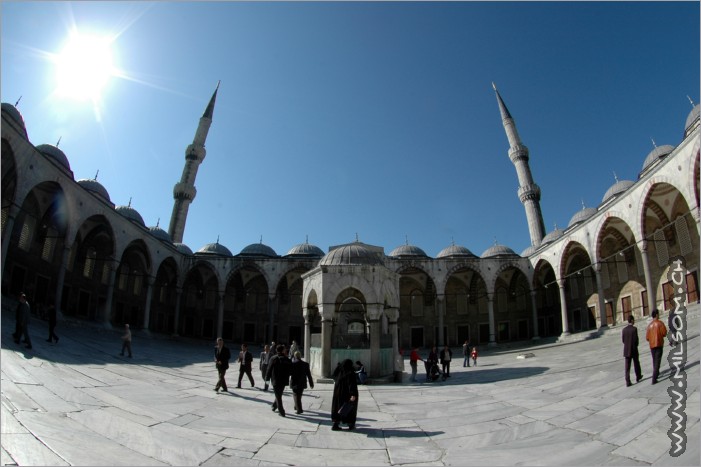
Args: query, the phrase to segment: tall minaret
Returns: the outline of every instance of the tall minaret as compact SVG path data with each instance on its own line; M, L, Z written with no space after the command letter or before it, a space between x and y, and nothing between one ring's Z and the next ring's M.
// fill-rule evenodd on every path
M529 158L528 148L522 144L513 119L505 105L494 83L492 83L497 99L505 131L510 145L509 156L516 169L519 182L518 196L525 208L531 240L531 245L536 247L540 245L545 233L544 222L539 202L541 193L539 187L533 180L528 162Z
M206 155L205 142L212 120L215 102L220 82L219 82L199 123L193 142L187 147L185 155L185 163L180 182L175 184L173 191L174 204L168 232L174 243L182 243L187 216L190 204L196 196L195 180L199 166L203 161Z

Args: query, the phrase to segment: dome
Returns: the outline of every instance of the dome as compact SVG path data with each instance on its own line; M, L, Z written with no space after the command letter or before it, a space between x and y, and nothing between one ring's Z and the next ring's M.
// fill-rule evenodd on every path
M118 206L114 209L118 212L123 216L140 225L145 228L145 224L141 216L135 209L130 206Z
M537 248L535 246L531 245L524 250L523 251L520 255L522 257L527 257L531 256L535 252Z
M496 244L486 250L481 256L483 258L497 257L506 256L518 256L512 249L503 245Z
M41 153L47 157L53 160L57 163L66 171L72 174L69 163L68 159L63 151L57 147L52 145L47 144L43 144L35 147Z
M193 253L191 249L186 245L182 243L174 243L174 245L180 253L187 255L193 255Z
M111 200L107 191L100 183L93 179L82 179L77 181L77 183L87 190L101 197L107 201L111 203Z
M645 160L643 164L642 171L644 171L659 159L662 159L672 152L675 149L674 146L668 145L662 145L664 146L655 147L648 155Z
M541 245L547 244L552 242L563 236L564 232L563 230L557 228L545 235L541 242Z
M196 252L196 254L207 254L225 256L233 256L229 249L222 245L217 242L216 243L212 243L205 245Z
M287 256L305 256L324 257L324 252L320 248L314 245L307 243L303 243L293 247L287 252Z
M694 123L695 122L699 120L700 116L700 109L699 104L698 104L694 106L692 110L689 114L686 120L685 129L685 136L691 130Z
M320 260L319 265L381 265L384 263L378 254L365 247L360 242L356 242L333 249Z
M427 257L427 254L420 248L416 246L406 244L398 247L393 250L388 256L395 257Z
M172 242L172 240L169 234L164 230L158 226L152 226L154 227L149 227L149 230L152 235L160 240L166 241L168 242Z
M475 257L475 255L468 249L466 247L453 244L445 248L439 252L436 258L457 257Z
M270 247L262 243L255 243L247 246L241 250L240 255L255 256L277 257L278 256L274 250Z
M629 180L619 180L607 190L602 200L602 203L607 201L617 195L624 192L634 184L634 182Z
M577 212L571 219L568 225L570 227L587 219L597 213L597 209L593 208L584 208Z
M8 103L2 103L1 106L2 112L8 113L12 120L19 125L21 129L25 138L28 139L25 123L21 114L16 107Z

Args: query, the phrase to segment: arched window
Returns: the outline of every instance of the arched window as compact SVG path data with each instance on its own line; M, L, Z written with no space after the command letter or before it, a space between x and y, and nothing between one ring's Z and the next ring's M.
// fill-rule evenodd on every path
M83 272L84 277L91 278L94 270L96 258L96 251L94 247L89 247L86 253L86 255Z

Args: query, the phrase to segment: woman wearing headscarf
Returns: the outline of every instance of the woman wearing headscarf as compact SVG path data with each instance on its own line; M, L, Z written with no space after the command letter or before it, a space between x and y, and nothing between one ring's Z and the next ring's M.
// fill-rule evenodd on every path
M333 422L332 430L336 431L341 430L339 424L343 423L347 424L349 430L354 430L357 416L358 402L358 390L354 365L352 360L346 358L341 365L338 376L335 380L332 402L331 415ZM339 413L345 404L351 404L350 409L343 413Z

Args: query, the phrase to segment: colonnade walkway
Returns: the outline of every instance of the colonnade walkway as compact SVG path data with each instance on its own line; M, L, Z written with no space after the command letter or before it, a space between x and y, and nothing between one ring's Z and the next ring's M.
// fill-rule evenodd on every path
M451 377L444 382L410 382L406 372L402 383L361 386L357 431L332 431L329 414L333 384L319 384L304 393L304 414L295 415L289 390L284 397L287 415L284 419L271 411L272 391L263 392L259 372L253 389L244 377L243 389L236 389L237 365L233 364L227 376L230 393L217 393L213 390L217 377L212 358L213 342L169 339L135 333L132 359L119 356L121 330L103 330L83 323L59 322L59 344L47 344L47 323L34 318L30 328L33 350L13 343L14 311L6 309L2 316L1 365L1 465L226 465L249 466L296 465L425 465L429 466L566 465L700 465L699 305L692 306L688 314L687 351L686 451L679 457L670 457L670 396L666 390L671 384L666 345L660 383L651 385L651 358L644 335L645 319L638 322L643 381L630 387L624 386L621 326L614 327L599 337L578 342L505 349L483 349L476 367L462 368L461 349L455 349Z

